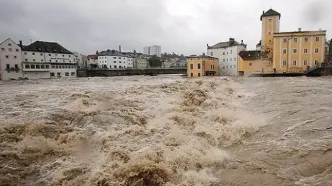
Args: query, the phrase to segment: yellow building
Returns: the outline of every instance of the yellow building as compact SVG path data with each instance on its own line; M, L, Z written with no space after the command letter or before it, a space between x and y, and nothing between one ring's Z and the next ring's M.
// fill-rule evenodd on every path
M318 66L325 60L325 55L326 31L302 31L300 30L296 32L285 32L275 33L274 36L273 68L275 68L277 72L305 72L308 68Z
M311 67L318 66L324 61L325 55L326 31L303 31L300 29L294 32L279 32L281 14L272 9L271 9L261 15L262 27L262 32L261 41L257 46L260 50L242 52L239 56L238 64L239 68L239 75L248 75L252 73L300 73L304 72Z
M187 57L187 73L188 77L192 77L209 76L218 76L219 74L219 70L218 66L219 62L218 58L202 55L203 56L193 56Z
M271 61L267 59L267 53L263 51L256 50L254 51L243 51L239 53L238 65L239 75L240 76L246 76L252 74L269 73L273 73L273 66Z
M274 38L273 40L274 33L278 33L280 28L280 22L281 14L272 9L271 9L266 12L263 11L263 13L261 16L262 28L261 45L261 49L262 51L266 51L268 56L267 57L272 59L273 55L273 51L274 43L273 44Z

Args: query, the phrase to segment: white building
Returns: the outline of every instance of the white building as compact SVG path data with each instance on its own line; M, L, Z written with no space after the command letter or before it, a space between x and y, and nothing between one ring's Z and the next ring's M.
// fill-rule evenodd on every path
M207 55L218 58L219 60L219 65L220 75L235 76L239 75L238 74L238 56L239 52L246 50L246 46L243 42L239 43L232 38L230 38L229 41L225 42L221 42L213 46L211 46L207 45Z
M22 53L23 77L31 79L51 78L68 77L75 77L77 76L76 72L77 64L74 60L74 54L57 43L55 42L37 41L23 48Z
M103 51L98 54L98 67L100 68L119 69L124 69L129 68L128 65L128 60L127 56L122 53L115 50L105 50L107 51Z
M76 62L79 68L83 68L87 67L87 56L85 56L77 52L73 52L74 56L74 58L75 64Z
M21 47L13 41L10 39L6 40L0 44L0 80L3 80L18 79L23 77L22 72L22 64L21 51Z
M157 55L155 56L161 57L161 46L155 45L151 45L153 46L148 46L143 48L143 53L147 55L152 55L150 56L155 55Z

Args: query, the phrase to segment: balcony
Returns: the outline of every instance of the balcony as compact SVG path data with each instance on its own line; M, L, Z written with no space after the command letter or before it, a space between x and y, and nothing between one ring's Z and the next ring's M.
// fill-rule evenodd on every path
M14 67L6 67L5 71L6 70L8 72L14 71L17 72L21 69L17 67L16 68Z

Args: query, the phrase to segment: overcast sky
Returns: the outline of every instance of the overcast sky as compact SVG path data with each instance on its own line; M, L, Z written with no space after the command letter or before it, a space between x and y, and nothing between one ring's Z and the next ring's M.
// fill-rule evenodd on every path
M281 14L281 31L294 31L300 27L304 30L314 30L323 29L328 30L327 34L330 39L332 32L332 0L0 0L0 39L3 40L9 37L15 41L22 40L24 44L30 44L32 40L55 41L72 51L77 51L87 55L93 53L97 50L116 49L121 45L124 52L136 50L142 52L143 46L156 44L162 46L162 52L173 52L186 55L206 53L206 44L212 45L222 41L227 41L230 36L239 41L244 40L248 45L248 49L254 49L261 37L261 26L260 17L263 10L267 11L271 7Z

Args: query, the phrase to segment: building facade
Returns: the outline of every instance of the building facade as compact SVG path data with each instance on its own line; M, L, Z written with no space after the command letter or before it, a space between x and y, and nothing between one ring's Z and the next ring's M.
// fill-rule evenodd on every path
M233 39L235 38L230 38L229 41L225 42L221 42L215 45L211 46L207 45L207 54L212 57L218 58L219 60L219 65L220 75L235 76L239 75L238 74L238 56L239 52L246 50L246 45L245 45L242 40L241 43L238 42Z
M262 23L262 30L261 45L261 49L262 51L266 51L269 58L272 58L272 54L274 43L274 38L273 40L274 33L278 33L280 30L280 22L281 14L272 9L270 9L266 12L263 11L263 13L260 19Z
M239 53L239 76L246 76L252 74L268 73L272 73L273 72L273 68L272 61L268 60L266 52L259 50L256 50L252 51L243 51Z
M275 33L274 36L273 68L278 72L303 72L311 67L320 66L321 63L324 62L325 56L326 31L302 31L300 30L296 32L283 32Z
M98 56L96 55L88 55L87 58L87 67L90 68L98 68Z
M134 64L134 68L139 69L145 69L149 67L149 64L148 59L144 58L136 58Z
M0 80L7 80L23 78L22 71L22 63L21 50L21 46L20 46L10 39L8 37L8 39L1 43L0 46Z
M218 76L219 74L219 70L218 66L219 62L219 59L214 57L203 55L201 56L193 56L187 57L187 76L190 77L212 76Z
M74 54L57 43L53 42L37 41L23 48L22 53L23 76L29 79L55 78L66 77L77 77L76 70L77 72L77 64L74 60Z
M143 52L145 55L149 55L150 56L155 55L159 57L161 57L161 46L155 45L151 45L153 46L147 46L143 48Z
M124 69L128 68L128 61L127 56L120 52L115 50L105 50L107 51L103 51L98 54L98 67L100 68L119 69Z

